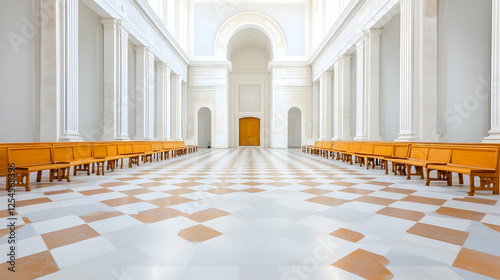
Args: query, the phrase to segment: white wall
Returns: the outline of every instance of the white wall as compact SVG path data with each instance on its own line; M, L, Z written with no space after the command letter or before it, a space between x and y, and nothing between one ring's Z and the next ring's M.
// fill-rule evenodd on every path
M79 31L78 35L79 45L79 104L79 131L84 141L99 141L102 134L102 130L100 126L100 121L103 117L103 28L100 17L96 13L80 0L79 3Z
M287 55L294 56L301 56L306 55L306 5L302 3L276 3L272 4L264 3L255 4L245 3L240 3L233 5L226 3L195 3L193 13L193 50L189 52L197 56L209 56L214 55L214 41L217 33L221 25L229 18L239 13L252 11L262 13L274 19L281 27L285 35L287 46Z
M238 52L235 56L232 61L232 71L267 71L267 68L269 60L264 56L262 51L254 48L245 48L238 51Z
M439 90L438 105L440 110L438 124L443 134L442 140L446 142L480 142L486 136L490 126L490 112L489 97L486 96L489 91L490 70L491 34L491 0L440 0L439 5L438 26L439 54Z
M0 47L1 53L0 63L0 108L0 142L35 142L39 140L39 107L38 96L36 72L39 66L36 53L39 46L37 42L39 30L34 24L39 24L34 19L35 6L32 0L2 0L0 12Z
M292 108L289 110L288 117L288 147L291 148L297 148L301 147L301 128L302 118L300 109L296 108Z
M400 15L398 14L383 27L383 33L381 34L380 47L380 130L383 141L393 141L397 138L399 133L400 87Z
M205 107L201 108L198 112L198 146L201 148L207 148L207 145L208 141L211 141L211 110Z

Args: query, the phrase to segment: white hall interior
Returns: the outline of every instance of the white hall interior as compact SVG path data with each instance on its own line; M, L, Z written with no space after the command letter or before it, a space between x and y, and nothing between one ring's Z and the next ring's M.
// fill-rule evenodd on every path
M363 140L449 142L500 142L500 0L234 0L2 0L0 12L1 62L0 142L135 140L180 140L203 147L220 148L239 147L239 118L257 118L260 122L260 146L274 148L298 147L319 140Z

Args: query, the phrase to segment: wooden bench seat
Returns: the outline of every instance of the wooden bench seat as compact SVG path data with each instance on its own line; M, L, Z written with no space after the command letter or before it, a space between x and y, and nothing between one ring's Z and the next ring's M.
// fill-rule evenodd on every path
M421 162L425 162L427 159L429 147L425 146L416 146L412 145L409 149L409 154L407 158L397 158L390 160L395 167L395 169L399 170L401 175L407 175L407 179L411 179L411 174L407 170L407 163L410 167ZM424 178L424 173L419 164L416 168L416 172L415 175L420 175L423 180Z
M366 163L365 158L367 155L372 155L374 151L374 144L372 143L362 143L359 152L353 154L355 158L355 162L359 164L360 168L361 167Z
M117 144L117 150L118 156L120 156L122 160L122 161L121 165L123 169L123 159L128 158L129 160L129 168L130 168L135 164L139 166L139 161L142 154L141 152L134 152L133 145L132 143L125 143L123 144Z
M452 173L458 173L459 177L459 183L463 185L463 175L469 175L469 190L468 195L473 196L476 190L484 190L491 191L495 194L499 194L498 161L499 150L497 147L485 148L462 147L452 146L451 149L451 155L449 163L438 165L431 164L426 166L427 180L425 185L429 186L431 181L437 180L446 181L448 186L452 185ZM480 177L480 185L476 188L474 180L476 176ZM433 178L429 176L434 169L437 172L437 176Z
M355 154L360 153L362 145L362 143L360 142L352 142L348 144L350 145L346 151L342 152L342 161L345 162L349 162L351 166L353 163L353 159L355 156Z
M15 186L25 187L25 191L30 191L30 173L37 172L37 182L41 182L42 171L49 170L49 181L52 182L54 178L58 177L58 180L67 179L67 182L70 182L70 176L69 172L70 164L55 163L53 159L53 151L51 146L43 145L38 147L34 146L7 148L7 162L10 164L15 164L15 176L16 182ZM6 189L8 190L10 187L6 179Z
M390 144L375 144L373 148L373 153L364 155L364 159L366 163L366 169L370 169L369 168L371 165L372 169L377 165L379 165L385 170L385 174L388 174L388 165L387 158L388 158L392 157L394 149L394 145Z
M410 146L409 142L408 144L395 144L394 147L393 155L390 157L386 158L387 162L391 162L392 164L392 171L395 175L399 172L402 176L406 174L406 169L404 164L397 162L401 159L407 159L409 152Z

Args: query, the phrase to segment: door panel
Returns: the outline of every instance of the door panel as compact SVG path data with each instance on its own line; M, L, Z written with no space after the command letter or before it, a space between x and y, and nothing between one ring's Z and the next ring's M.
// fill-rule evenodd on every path
M239 146L260 146L260 119L254 118L243 118L239 120Z

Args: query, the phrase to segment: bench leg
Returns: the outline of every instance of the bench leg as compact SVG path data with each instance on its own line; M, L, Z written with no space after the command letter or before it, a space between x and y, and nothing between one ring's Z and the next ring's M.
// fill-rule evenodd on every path
M38 171L37 173L37 177L36 181L39 182L41 182L42 172L43 171Z
M429 186L430 184L430 175L431 169L430 171L427 167L426 170L426 179L425 186Z
M458 174L459 180L459 184L463 184L464 183L463 178L463 174L458 173L460 174Z
M410 180L411 180L411 167L413 166L409 165L406 165L407 173L407 178L405 179Z
M26 182L25 183L25 191L31 191L30 186L30 173L27 173L25 177Z
M470 189L468 193L469 196L474 196L475 190L474 180L474 176L472 175L469 176L470 185Z

